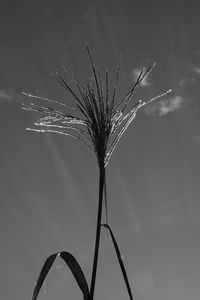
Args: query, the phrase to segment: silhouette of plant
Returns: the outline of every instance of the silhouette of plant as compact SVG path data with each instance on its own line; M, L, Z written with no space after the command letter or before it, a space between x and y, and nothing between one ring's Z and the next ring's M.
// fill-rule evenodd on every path
M34 95L23 92L24 95L37 100L41 100L47 103L52 103L54 106L43 105L32 102L23 104L22 108L40 113L42 116L35 124L36 128L27 128L27 130L38 132L51 132L70 136L84 143L95 153L99 169L99 194L97 218L95 247L91 280L90 290L80 266L72 254L64 251L54 254L48 257L40 273L33 295L32 299L36 300L41 287L55 259L59 256L64 260L71 270L83 294L85 300L93 300L94 296L100 239L101 227L106 228L110 234L119 262L130 299L132 300L133 298L127 275L116 240L107 219L106 171L106 167L120 139L135 117L138 109L165 95L172 90L169 90L145 101L139 100L134 104L130 105L133 95L143 80L153 68L155 64L141 71L136 81L133 86L121 101L116 104L116 95L121 64L121 56L118 66L114 87L112 93L110 93L108 71L105 72L105 82L103 83L100 70L95 65L88 45L87 50L91 65L94 78L94 86L91 82L84 87L75 76L64 66L64 70L72 79L76 87L77 93L58 72L54 76L61 86L71 95L75 102L73 106L69 105L64 102ZM101 224L103 200L104 199L106 214L106 224ZM61 107L58 110L57 106Z

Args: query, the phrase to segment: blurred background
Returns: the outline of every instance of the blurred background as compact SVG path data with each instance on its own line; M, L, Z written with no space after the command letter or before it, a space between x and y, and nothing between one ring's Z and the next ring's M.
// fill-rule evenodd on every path
M94 155L82 144L70 138L51 134L39 134L24 130L33 125L39 115L21 110L21 103L29 100L22 95L22 91L71 103L74 101L52 77L50 73L58 71L70 81L61 66L66 65L85 84L91 80L91 69L85 45L88 43L97 64L103 72L108 69L110 78L113 84L120 54L123 59L117 96L118 102L132 86L142 68L157 62L156 67L146 79L132 101L152 97L170 88L173 92L154 103L140 110L136 118L121 140L107 168L108 206L109 222L117 238L131 284L135 300L198 300L200 293L199 279L200 275L200 124L200 36L199 1L175 0L122 0L33 0L1 0L0 7L0 137L1 141L0 158L0 299L5 300L21 300L30 299L41 268L47 256L61 250L72 252L81 265L89 283L91 278L98 194L98 169ZM95 295L96 300L129 299L109 235L102 231L100 253ZM82 295L68 268L58 259L53 266L37 299L82 299Z

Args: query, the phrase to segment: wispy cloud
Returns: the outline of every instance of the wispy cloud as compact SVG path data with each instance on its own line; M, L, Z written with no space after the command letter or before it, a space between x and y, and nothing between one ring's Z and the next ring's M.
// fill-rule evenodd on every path
M185 101L184 101L183 97L179 96L175 96L173 97L158 101L146 107L143 111L147 114L153 116L163 116L167 114L175 111L181 108Z
M180 78L179 82L178 83L180 87L186 87L191 85L197 83L197 82L199 79L200 71L200 67L198 66L190 67L192 66L188 67L187 71L187 75L184 77Z
M196 82L196 78L195 77L192 77L188 78L181 78L178 83L180 87L186 87L190 85L195 83Z
M197 74L200 75L200 67L196 67L192 68L192 71Z
M6 90L0 90L0 101L12 101L14 97L14 96L13 92Z
M135 81L136 81L142 70L142 69L146 69L143 67L139 68L137 68L132 70L131 75L132 79ZM146 87L144 86L149 86L150 84L148 81L148 79L149 75L147 75L143 80L140 85Z

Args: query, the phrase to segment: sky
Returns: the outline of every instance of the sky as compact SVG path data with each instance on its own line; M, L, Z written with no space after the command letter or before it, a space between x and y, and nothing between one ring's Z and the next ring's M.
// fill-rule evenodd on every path
M0 4L0 108L1 112L0 125L0 277L0 299L5 300L20 300L31 299L34 287L45 259L54 252L67 251L73 254L80 264L89 284L91 277L98 195L98 169L95 157L84 145L68 137L52 134L42 134L26 131L26 127L32 127L39 115L21 109L21 103L29 100L21 92L25 92L64 101L69 105L74 102L50 74L57 71L70 81L61 66L66 65L85 84L93 79L85 44L89 45L96 63L103 71L108 70L112 82L115 76L120 55L123 59L117 95L119 101L134 83L141 69L156 62L156 66L145 80L132 101L151 98L169 89L173 90L170 94L141 109L118 145L107 167L108 221L114 232L122 253L135 300L198 300L200 293L200 154L200 39L199 0L154 0L150 1L134 0L48 0L20 1L2 0ZM99 263L95 293L95 299L129 299L111 240L108 234L102 230ZM45 300L81 299L82 295L70 271L62 261L57 258L38 297Z

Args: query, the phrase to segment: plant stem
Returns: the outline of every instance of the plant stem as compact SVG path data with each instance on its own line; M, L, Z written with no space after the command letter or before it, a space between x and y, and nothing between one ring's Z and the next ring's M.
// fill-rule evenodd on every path
M93 266L91 282L90 291L90 300L93 300L94 294L95 285L96 279L97 268L98 260L99 249L100 241L101 221L102 212L103 194L105 179L105 169L104 165L99 167L99 193L98 212L97 216L96 235L95 248L94 253Z

